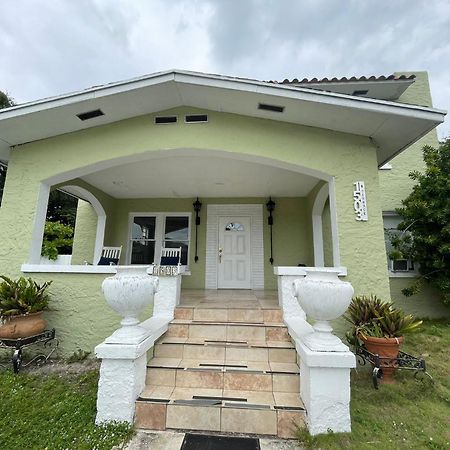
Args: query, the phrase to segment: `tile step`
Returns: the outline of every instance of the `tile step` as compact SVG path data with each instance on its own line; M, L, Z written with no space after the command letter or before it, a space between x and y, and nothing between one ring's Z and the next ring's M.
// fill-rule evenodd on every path
M286 326L281 324L271 323L263 323L259 324L249 323L236 323L198 322L182 320L174 320L169 325L166 336L173 337L200 338L206 339L230 341L232 340L237 341L242 340L246 341L250 340L263 341L281 341L290 342L291 340Z
M172 429L181 430L214 431L219 432L270 435L285 438L295 438L295 429L293 422L303 427L305 418L305 411L300 407L285 408L277 405L249 404L220 399L197 399L162 402L143 399L138 399L136 406L135 424L138 428L158 430Z
M245 372L284 373L299 374L299 368L297 364L292 362L287 363L270 361L247 361L243 360L219 359L208 360L206 359L192 359L170 358L165 358L155 357L149 361L147 368L158 368L197 369L222 369L222 371L233 370L231 371L239 370Z
M214 367L190 368L166 367L147 367L146 386L154 388L160 386L197 389L201 388L250 391L261 392L280 392L299 393L300 375L292 372L238 368L233 368L222 366Z
M154 346L154 356L160 358L178 358L182 359L247 361L252 362L257 361L295 363L297 360L297 355L294 346L291 342L275 341L237 341L215 340L172 337L164 337Z
M271 322L282 323L283 321L281 309L274 309L236 308L204 307L200 306L195 308L183 307L177 307L175 311L175 319L184 320L197 320L219 322L223 323L230 322L239 322L256 323Z

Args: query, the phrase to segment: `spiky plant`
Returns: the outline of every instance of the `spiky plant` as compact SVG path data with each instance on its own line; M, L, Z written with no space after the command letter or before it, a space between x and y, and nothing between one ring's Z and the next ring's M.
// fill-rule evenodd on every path
M40 285L30 278L19 277L16 281L4 276L0 276L4 280L0 284L0 318L6 318L11 316L31 314L37 312L42 311L48 308L50 297L46 289L51 285L52 281L45 282Z
M360 338L374 337L387 338L399 337L410 332L416 331L422 322L415 319L412 315L404 313L401 309L397 308L390 302L383 301L375 295L367 296L354 296L344 318L352 325L352 329L346 334L348 342L352 345L359 345Z

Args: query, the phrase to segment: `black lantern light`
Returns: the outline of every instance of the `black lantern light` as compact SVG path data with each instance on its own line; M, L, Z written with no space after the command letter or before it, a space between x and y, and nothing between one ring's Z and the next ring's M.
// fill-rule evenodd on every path
M195 249L195 256L194 260L197 264L199 258L198 257L198 225L200 225L200 218L199 214L201 210L202 204L199 200L198 196L196 200L193 204L193 206L196 216L195 222L196 228Z
M268 202L266 203L267 211L269 212L268 223L269 227L270 225L270 256L271 254L269 261L272 266L274 261L273 256L273 238L272 234L273 222L273 216L272 214L275 209L276 204L275 203L270 197Z

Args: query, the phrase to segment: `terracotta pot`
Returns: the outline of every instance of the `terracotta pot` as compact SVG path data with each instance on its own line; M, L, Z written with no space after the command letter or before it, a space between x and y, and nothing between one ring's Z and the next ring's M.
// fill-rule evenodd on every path
M42 317L42 311L27 315L11 316L4 324L0 325L0 338L11 339L24 338L38 334L44 331L46 326L46 322Z
M398 357L399 349L400 345L404 342L404 337L392 338L387 338L367 337L362 339L368 351L383 358L391 358L394 360ZM381 382L391 384L395 382L392 376L395 371L398 364L395 361L383 360L380 363L383 375Z

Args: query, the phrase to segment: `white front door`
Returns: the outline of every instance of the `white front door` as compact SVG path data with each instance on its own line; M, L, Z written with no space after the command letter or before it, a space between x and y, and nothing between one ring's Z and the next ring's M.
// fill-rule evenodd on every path
M251 289L251 258L250 245L251 221L250 217L236 217L220 217L218 235L219 240L218 257L218 288L227 289Z

